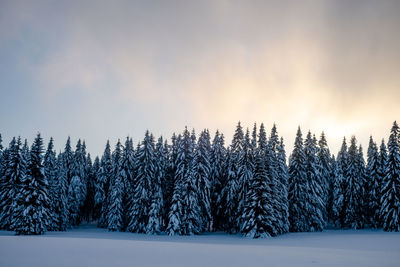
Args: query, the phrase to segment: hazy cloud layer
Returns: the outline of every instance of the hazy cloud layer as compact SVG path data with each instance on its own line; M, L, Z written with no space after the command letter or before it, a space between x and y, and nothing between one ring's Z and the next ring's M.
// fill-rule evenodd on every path
M325 129L330 145L335 153L343 136L357 135L365 147L370 133L377 139L387 136L392 120L399 119L400 79L400 33L400 1L370 1L64 1L0 1L0 76L5 77L1 85L2 97L0 124L6 138L19 134L31 138L35 130L54 137L61 148L67 136L87 138L90 151L100 155L107 137L114 141L129 134L138 141L146 129L169 137L173 131L181 131L186 124L199 130L207 126L213 131L218 128L224 132L229 143L238 119L251 128L253 122L264 122L269 129L275 121L280 132L286 139L287 147L291 149L297 125L301 125L304 133L309 129L318 135Z

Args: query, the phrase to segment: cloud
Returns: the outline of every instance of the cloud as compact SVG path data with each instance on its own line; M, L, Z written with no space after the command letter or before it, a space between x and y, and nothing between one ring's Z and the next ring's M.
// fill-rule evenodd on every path
M363 141L371 132L380 137L386 134L391 122L400 111L398 101L400 94L397 72L400 66L400 36L396 35L399 19L400 4L396 1L354 1L346 2L324 1L285 1L281 3L270 1L237 2L231 1L162 1L158 2L108 1L72 1L57 7L53 2L18 3L5 2L0 30L10 29L10 33L2 37L1 43L16 39L24 40L24 47L37 47L32 51L22 55L33 83L45 93L49 102L59 101L67 90L87 99L93 117L102 111L105 102L115 117L123 112L133 114L138 132L149 128L157 133L170 134L186 126L200 128L223 129L229 141L238 119L251 126L253 122L278 123L279 130L291 143L298 124L305 130L310 129L318 134L324 129L336 148L342 135L361 134ZM115 131L108 134L126 133L134 128L115 124Z

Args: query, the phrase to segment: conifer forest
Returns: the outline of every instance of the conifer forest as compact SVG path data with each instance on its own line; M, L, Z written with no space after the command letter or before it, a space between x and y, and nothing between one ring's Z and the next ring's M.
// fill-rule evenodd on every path
M137 146L130 137L113 144L106 142L103 156L92 158L86 150L85 141L79 140L75 147L68 137L63 152L56 154L52 137L46 145L39 133L31 144L19 137L13 137L8 146L2 145L0 135L0 229L13 231L18 235L39 235L49 231L66 231L83 223L92 223L109 231L124 231L136 233L179 235L195 235L207 232L221 231L253 238L271 237L291 232L312 232L327 229L348 229L381 228L385 231L400 231L400 128L394 121L387 140L375 140L371 136L366 152L354 136L349 140L344 139L338 155L331 155L324 132L318 137L310 132L304 133L298 128L292 152L285 151L284 139L279 136L275 124L268 134L263 124L245 130L238 122L231 144L227 145L223 134L217 131L213 136L205 129L198 136L195 131L185 128L180 134L174 134L170 140L155 137L148 130Z

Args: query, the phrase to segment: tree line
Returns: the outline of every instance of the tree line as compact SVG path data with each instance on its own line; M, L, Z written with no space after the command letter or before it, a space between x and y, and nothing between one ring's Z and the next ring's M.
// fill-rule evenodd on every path
M78 140L74 151L69 137L66 143L64 151L56 154L52 137L44 151L43 138L38 134L30 147L18 137L13 137L8 147L2 148L0 134L0 229L14 231L18 234L31 235L43 234L47 231L64 231L85 222L91 222L110 231L127 231L137 233L157 234L164 231L169 235L190 235L216 231L241 234L253 238L274 236L290 232L302 232L321 231L327 228L382 228L386 231L400 231L400 127L394 121L387 146L384 140L378 146L371 136L367 152L367 162L364 161L363 150L353 135L348 145L345 137L336 158L330 153L324 133L318 139L309 131L304 139L299 126L292 152L287 160L283 138L278 136L277 127L273 126L268 137L263 124L244 131L239 121L230 146L225 146L224 135L217 130L212 140L208 130L203 130L199 136L186 128L179 135L173 134L170 144L161 137L156 141L153 135L147 130L142 141L135 147L131 138L127 137L123 145L119 139L112 152L111 144L107 141L103 155L92 160L86 149L85 141Z

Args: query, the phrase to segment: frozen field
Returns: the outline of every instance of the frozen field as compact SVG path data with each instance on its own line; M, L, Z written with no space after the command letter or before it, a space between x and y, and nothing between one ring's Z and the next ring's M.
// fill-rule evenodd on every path
M368 230L355 231L351 230L326 231L321 233L293 233L274 238L258 240L247 239L237 235L230 235L219 233L188 237L151 236L128 233L110 233L104 230L88 226L66 232L47 233L43 236L16 236L11 232L0 231L0 266L150 266L322 266L400 266L400 234Z

